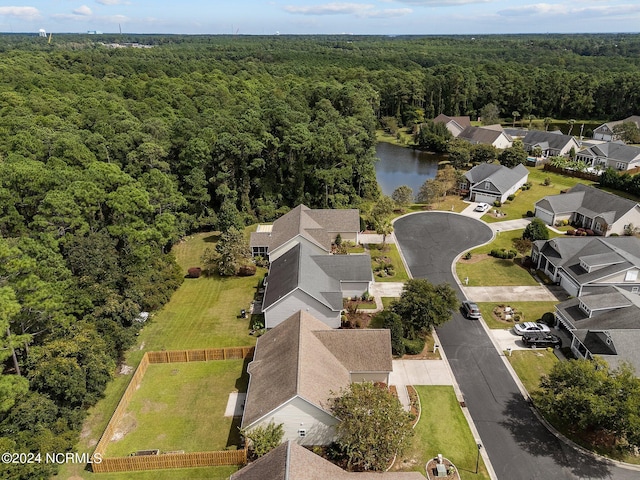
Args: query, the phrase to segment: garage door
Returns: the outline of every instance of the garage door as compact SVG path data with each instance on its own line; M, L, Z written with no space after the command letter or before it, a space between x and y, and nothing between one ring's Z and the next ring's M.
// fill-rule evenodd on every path
M535 211L535 216L539 218L546 223L550 225L554 224L553 223L553 214L550 213L545 211L538 208L536 208Z
M480 193L476 193L474 201L477 202L482 202L487 203L491 205L498 199L498 197L490 195Z
M560 284L567 293L571 296L578 296L578 286L577 286L570 280L561 274L560 277Z

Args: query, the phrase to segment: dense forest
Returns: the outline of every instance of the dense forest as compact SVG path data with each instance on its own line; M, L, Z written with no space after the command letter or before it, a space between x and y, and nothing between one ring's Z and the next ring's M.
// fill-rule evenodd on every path
M432 37L361 37L107 36L59 35L49 39L23 35L0 35L0 333L3 369L0 379L0 446L3 451L61 452L74 447L86 407L99 399L124 350L131 345L140 326L139 313L161 308L183 279L171 254L171 246L188 232L205 229L225 229L273 219L301 201L311 207L364 206L380 196L375 179L375 133L380 117L394 117L405 127L440 114L476 116L485 104L494 103L505 117L516 109L523 116L613 120L640 112L640 35ZM27 467L4 465L4 478L33 478L52 474L52 465L34 464ZM111 43L139 43L152 48L115 48Z

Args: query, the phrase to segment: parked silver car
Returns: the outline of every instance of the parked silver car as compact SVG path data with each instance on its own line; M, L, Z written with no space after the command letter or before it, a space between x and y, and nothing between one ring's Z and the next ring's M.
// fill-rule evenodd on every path
M541 323L531 322L522 322L514 325L513 330L517 335L532 334L537 334L550 333L550 328L546 325Z

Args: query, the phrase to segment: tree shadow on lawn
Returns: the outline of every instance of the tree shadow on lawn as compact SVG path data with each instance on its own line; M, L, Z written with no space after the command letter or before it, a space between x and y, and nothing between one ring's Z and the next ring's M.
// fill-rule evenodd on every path
M203 241L206 243L216 243L219 241L220 235L219 233L215 233L217 234L212 234L208 236L203 238Z
M503 427L507 428L519 446L525 451L535 456L551 458L559 468L567 468L578 478L602 479L611 477L610 466L606 462L576 450L553 435L538 419L532 410L533 406L529 405L519 394L514 394L512 398L506 402L504 413L508 419L500 423Z

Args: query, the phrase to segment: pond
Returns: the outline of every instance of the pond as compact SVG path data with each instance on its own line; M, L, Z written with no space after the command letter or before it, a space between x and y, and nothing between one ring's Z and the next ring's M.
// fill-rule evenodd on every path
M379 160L375 165L377 181L385 195L391 195L396 188L403 185L407 185L412 188L414 195L418 193L421 186L427 180L435 177L439 162L447 159L442 155L419 151L387 143L378 143L376 147L376 153Z

